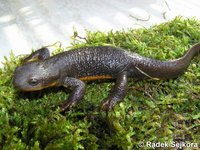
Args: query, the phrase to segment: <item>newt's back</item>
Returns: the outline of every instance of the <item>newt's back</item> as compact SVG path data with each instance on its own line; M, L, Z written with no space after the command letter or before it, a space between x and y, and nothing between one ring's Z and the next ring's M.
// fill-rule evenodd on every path
M99 47L95 47L81 48L80 49L67 51L61 54L59 54L49 59L53 64L57 64L57 67L60 68L61 73L70 76L78 78L88 77L95 76L110 76L114 77L120 72L126 68L129 65L131 58L128 53L123 50L122 49L108 46L97 46Z

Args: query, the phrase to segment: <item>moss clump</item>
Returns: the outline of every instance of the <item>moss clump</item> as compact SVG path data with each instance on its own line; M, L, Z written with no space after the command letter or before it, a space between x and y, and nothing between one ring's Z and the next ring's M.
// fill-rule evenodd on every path
M12 83L12 78L13 72L16 66L20 65L20 58L16 57L11 54L10 59L6 59L4 66L0 71L0 130L0 149L76 149L135 149L139 148L139 141L148 142L146 141L157 142L188 141L191 143L199 143L200 139L200 57L196 57L192 62L185 74L175 80L159 81L151 81L129 82L129 91L123 102L117 105L113 111L108 113L99 110L100 103L107 95L113 84L112 82L95 82L87 84L86 94L83 101L78 105L63 115L59 113L58 105L68 97L64 88L57 88L47 89L40 92L26 94L17 92ZM177 17L172 21L145 29L120 31L104 33L100 32L87 32L86 40L81 40L77 33L74 34L72 44L70 48L75 48L93 45L111 45L118 46L145 56L148 56L163 60L166 59L173 59L181 56L192 45L200 41L200 21L193 19L184 19ZM61 50L57 47L57 52Z

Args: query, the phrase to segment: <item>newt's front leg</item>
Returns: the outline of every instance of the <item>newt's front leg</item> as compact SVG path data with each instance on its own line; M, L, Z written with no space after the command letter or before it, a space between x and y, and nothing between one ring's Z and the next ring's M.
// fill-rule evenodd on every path
M102 108L107 111L111 110L115 105L118 102L124 99L125 95L127 91L127 73L126 71L121 73L117 76L117 77L115 86L113 88L109 96L107 97L109 98L106 98L102 105Z
M85 91L85 83L82 81L78 79L70 77L65 77L67 78L63 78L65 79L61 81L61 85L62 85L67 88L68 88L72 91L69 96L68 100L67 100L62 104L61 109L62 112L69 108L70 108L76 104L83 98Z

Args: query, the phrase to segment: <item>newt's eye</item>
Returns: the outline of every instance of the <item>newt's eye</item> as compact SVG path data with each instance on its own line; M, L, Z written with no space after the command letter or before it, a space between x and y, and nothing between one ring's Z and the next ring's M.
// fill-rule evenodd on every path
M29 84L33 86L39 85L37 84L39 83L37 79L33 78L29 80Z

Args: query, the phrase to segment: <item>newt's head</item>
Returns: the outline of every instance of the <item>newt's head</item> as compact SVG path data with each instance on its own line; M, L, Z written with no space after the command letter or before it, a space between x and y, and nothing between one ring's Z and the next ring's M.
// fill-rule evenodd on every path
M42 65L36 62L31 62L16 68L14 75L13 82L13 83L19 90L26 91L35 91L43 89L48 87L55 86L59 83L57 81L58 77L58 73L56 73L56 71L51 69L50 67L45 67Z

